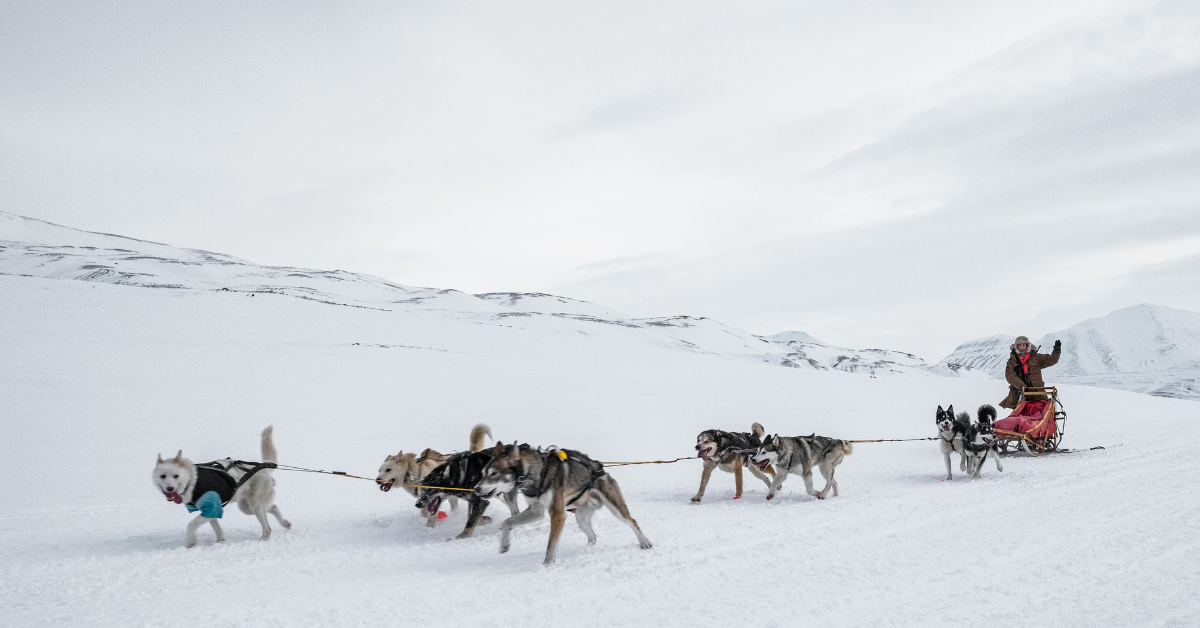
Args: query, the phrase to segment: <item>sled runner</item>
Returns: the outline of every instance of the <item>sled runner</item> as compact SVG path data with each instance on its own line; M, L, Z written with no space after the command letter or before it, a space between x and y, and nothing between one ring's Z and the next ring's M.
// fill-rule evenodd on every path
M1007 418L994 422L997 449L1001 454L1022 452L1032 455L1057 452L1064 432L1066 414L1058 400L1056 387L1024 387L1018 404Z

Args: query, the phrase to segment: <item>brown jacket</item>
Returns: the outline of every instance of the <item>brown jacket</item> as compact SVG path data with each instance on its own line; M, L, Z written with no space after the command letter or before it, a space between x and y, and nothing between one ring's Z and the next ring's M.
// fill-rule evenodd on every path
M1018 405L1022 388L1028 386L1040 387L1045 385L1041 373L1042 369L1056 364L1059 360L1061 353L1061 348L1055 348L1050 355L1037 353L1031 346L1031 353L1027 361L1029 372L1024 381L1018 373L1023 374L1023 369L1015 348L1010 351L1010 356L1005 371L1005 378L1010 385L1008 396L999 404L1002 408L1013 409Z

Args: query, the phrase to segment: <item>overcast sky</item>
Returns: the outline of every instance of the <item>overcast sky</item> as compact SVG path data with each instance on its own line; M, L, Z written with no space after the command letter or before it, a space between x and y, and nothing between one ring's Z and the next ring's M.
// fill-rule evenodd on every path
M842 346L899 348L936 361L965 339L999 333L1041 335L1140 301L1200 311L1200 2L1011 1L1003 2L433 2L9 2L0 3L0 209L66 225L232 254L261 263L359 271L403 283L471 291L541 291L589 300L635 315L701 314L762 334L797 329Z

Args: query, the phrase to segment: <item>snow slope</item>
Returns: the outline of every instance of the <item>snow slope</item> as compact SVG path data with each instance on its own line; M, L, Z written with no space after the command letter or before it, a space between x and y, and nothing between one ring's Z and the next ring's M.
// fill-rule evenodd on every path
M578 448L602 460L646 460L691 455L696 432L713 427L744 429L757 420L773 432L862 439L929 437L936 404L971 408L1004 394L992 379L935 377L916 370L872 377L833 369L787 368L738 347L745 338L708 319L589 320L586 313L512 315L510 299L424 292L346 273L291 281L283 270L241 264L182 266L199 277L180 289L141 286L180 281L170 262L105 257L114 269L128 263L139 286L78 279L63 253L94 264L96 251L72 252L61 241L39 267L32 245L3 244L0 280L0 475L0 614L8 626L308 626L580 624L681 626L733 617L757 625L940 626L972 621L991 626L1197 625L1200 578L1199 504L1187 497L1199 481L1197 402L1071 385L1061 387L1071 413L1065 446L1109 448L1054 457L1006 459L1003 474L988 465L981 480L944 482L936 443L859 443L838 472L842 496L818 503L792 477L773 503L751 477L743 500L732 502L733 477L716 472L703 505L690 504L701 472L697 462L612 468L633 513L656 547L642 552L627 529L605 513L597 516L594 548L568 520L556 566L541 567L548 521L516 531L511 553L499 555L494 522L467 540L448 542L464 524L461 510L432 530L424 527L406 492L380 493L370 481L277 471L280 507L295 526L260 544L255 521L235 511L225 517L227 542L216 546L207 530L194 550L181 547L186 511L162 499L149 482L155 454L182 450L194 460L256 456L261 427L273 423L281 462L372 475L384 455L403 448L461 449L472 424L486 421L497 438ZM126 243L127 255L145 254L150 246ZM156 257L182 260L186 254L159 249ZM689 339L709 343L703 351L680 343Z
M1057 338L1063 342L1063 354L1059 364L1047 373L1054 381L1079 383L1141 392L1159 396L1200 399L1200 314L1157 305L1141 304L1113 312L1103 317L1086 320L1064 330L1047 334L1035 342L1048 352ZM963 343L938 364L963 364L986 372L994 377L1002 378L1013 335L999 335Z
M280 295L334 305L390 311L432 310L485 325L511 324L518 319L530 319L526 324L558 325L540 320L552 316L583 335L594 332L600 325L627 329L626 341L670 346L684 351L727 355L784 366L865 373L905 373L958 375L954 370L933 368L914 355L877 349L857 350L827 346L801 331L760 337L707 318L687 316L637 318L588 302L540 293L501 292L470 295L460 291L406 286L371 276L347 272L263 266L224 254L181 248L114 235L86 232L0 211L0 274L75 280L150 288Z

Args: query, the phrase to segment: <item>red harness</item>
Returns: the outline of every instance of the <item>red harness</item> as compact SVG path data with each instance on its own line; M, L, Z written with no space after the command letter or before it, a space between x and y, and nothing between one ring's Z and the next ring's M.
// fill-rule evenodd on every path
M1029 358L1032 354L1032 350L1023 355L1018 356L1022 366L1024 374L1027 375L1029 374L1029 368L1027 363Z

